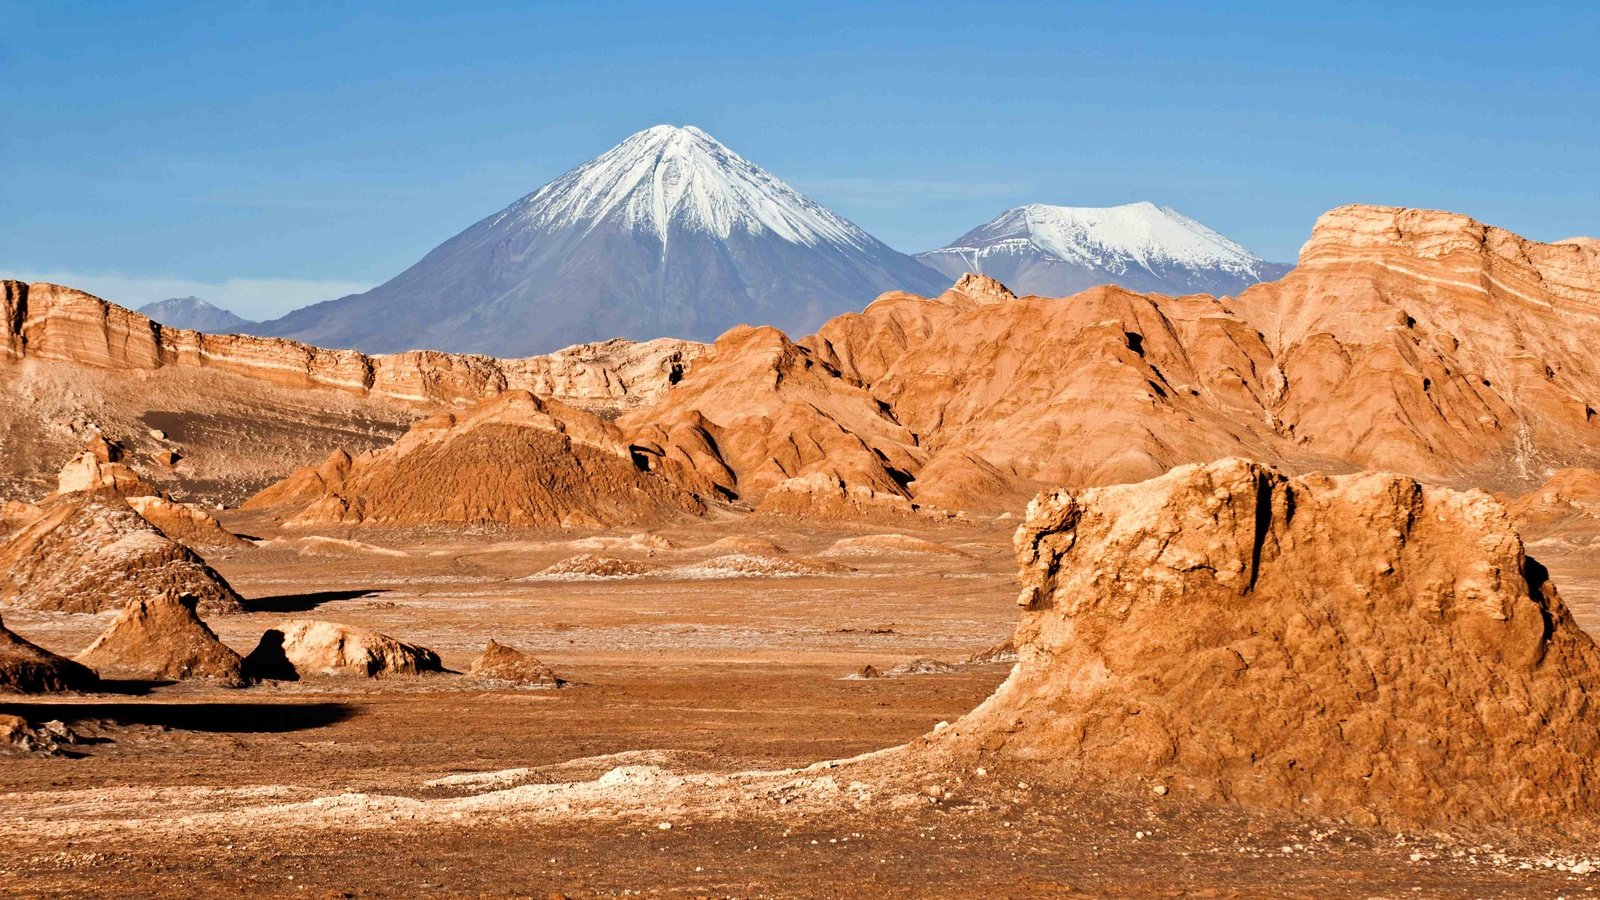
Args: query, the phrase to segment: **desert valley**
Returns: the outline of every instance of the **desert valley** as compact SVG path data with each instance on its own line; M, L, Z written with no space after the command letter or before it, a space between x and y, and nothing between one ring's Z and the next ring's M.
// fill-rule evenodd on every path
M1293 268L1239 261L1223 294L1166 294L1107 285L1041 297L969 271L927 296L893 289L800 333L734 323L713 340L618 338L515 359L420 349L375 354L271 336L176 329L67 285L5 281L0 334L0 755L0 889L21 894L291 895L1090 896L1586 896L1600 879L1600 351L1600 241L1536 242L1454 212L1345 205L1317 219ZM299 320L344 336L370 324L356 298Z

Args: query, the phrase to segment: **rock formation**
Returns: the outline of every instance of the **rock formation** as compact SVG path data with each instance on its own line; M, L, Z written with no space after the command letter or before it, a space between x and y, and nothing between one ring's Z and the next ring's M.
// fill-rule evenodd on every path
M67 463L58 476L57 495L84 493L120 498L167 537L191 547L204 547L222 549L244 549L252 546L249 542L224 529L213 516L194 506L177 502L148 482L122 461L123 452L120 445L95 434L86 449Z
M699 513L704 507L700 500L668 481L641 468L614 425L554 400L542 400L524 391L509 391L463 412L443 414L420 422L391 447L354 459L341 476L333 459L318 472L291 475L292 485L272 488L269 496L251 501L255 506L307 495L306 485L326 484L322 494L288 518L288 525L355 524L492 523L523 527L601 526L659 521L681 513Z
M392 675L412 675L443 671L439 656L432 650L400 641L388 636L357 627L315 620L289 620L265 632L257 646L244 660L244 671L249 678L293 681L314 676L377 677Z
M241 612L242 601L226 581L188 548L166 537L119 497L79 492L51 497L39 506L42 516L0 544L0 605L70 612L100 612L167 592L186 593L197 598L199 611L209 614Z
M334 449L322 463L298 469L282 480L274 483L251 497L242 505L242 509L270 509L282 507L297 510L340 488L351 469L354 460L344 449Z
M1087 784L1162 786L1175 793L1371 824L1526 824L1547 827L1600 817L1600 649L1573 621L1539 564L1527 558L1504 508L1486 494L1423 486L1404 476L1377 473L1291 478L1257 463L1228 459L1205 466L1185 466L1143 484L1041 494L1016 536L1024 613L1015 639L1021 660L1006 683L978 709L930 740L1027 761L1052 777Z
M572 347L539 357L509 360L418 351L382 357L310 347L290 341L239 335L214 335L157 326L145 317L63 286L0 281L0 392L16 402L0 405L0 426L10 446L28 451L0 455L0 494L31 500L52 489L59 460L97 430L125 442L134 465L154 484L179 499L236 504L297 467L317 461L339 446L355 454L390 444L419 416L480 401L509 389L524 389L608 416L649 402L667 388L705 347L669 338L639 343L612 341ZM174 467L165 463L176 453L182 458Z
M1556 472L1537 490L1512 500L1507 504L1508 508L1523 526L1549 527L1568 519L1600 519L1600 473L1592 469L1568 468Z
M490 639L482 654L473 661L470 672L484 678L517 683L553 687L560 687L568 683L559 677L546 665L534 657L516 649Z
M34 726L18 715L0 714L0 751L6 750L55 756L73 755L65 748L82 742L82 738L60 721L47 721Z
M244 686L241 657L219 640L214 632L201 620L196 611L197 597L165 590L150 597L136 599L128 603L109 628L78 656L78 661L97 670L102 677L129 680L170 681L193 679L207 679L232 687Z
M652 469L693 487L708 485L718 494L756 504L777 488L785 497L782 511L795 512L815 497L818 506L831 509L859 502L909 508L905 474L923 461L914 436L897 423L868 392L847 382L812 351L794 343L776 329L738 327L719 337L708 357L699 361L659 404L624 417L620 424Z
M580 580L642 577L662 571L666 567L656 564L591 553L582 553L564 559L552 564L530 577L536 580Z
M804 442L857 447L854 464L833 467L823 496L836 497L852 486L908 497L916 506L993 509L1049 483L1083 486L1142 480L1180 464L1240 453L1298 470L1381 467L1457 483L1528 488L1551 464L1600 466L1600 375L1581 336L1600 323L1600 252L1583 244L1542 245L1449 213L1347 206L1322 217L1294 272L1231 298L1165 297L1100 286L1062 301L1011 296L974 277L935 299L888 293L859 313L833 319L786 358L804 360L811 420L785 422ZM755 464L738 461L743 447L766 445L762 432L726 425L786 389L782 379L766 378L724 339L655 408L630 414L625 421L665 459L676 459L717 481L719 464L735 475L718 482L758 503L775 478L742 491L740 476ZM749 392L742 402L695 400L696 385L717 386L724 378L778 386ZM686 405L715 427L671 426ZM840 408L867 409L873 416L837 415Z
M217 335L164 327L149 318L75 289L51 284L0 280L0 358L61 360L122 371L150 370L167 367L212 369L292 387L329 388L419 403L448 403L480 400L509 389L522 389L574 403L623 408L648 401L665 390L705 345L680 340L660 339L639 343L617 340L577 345L541 356L512 360L423 350L380 356L345 350L325 350L289 340L241 335Z
M0 542L11 534L32 524L42 517L43 513L36 505L16 500L6 500L0 503Z
M69 659L59 656L33 644L10 631L0 621L0 692L38 693L93 689L98 681L95 672Z

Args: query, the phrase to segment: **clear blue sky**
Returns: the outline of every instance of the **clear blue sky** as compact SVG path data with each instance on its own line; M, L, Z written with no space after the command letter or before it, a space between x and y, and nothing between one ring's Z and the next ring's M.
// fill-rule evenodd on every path
M658 123L693 124L908 253L942 244L1007 207L1026 202L1100 206L1144 199L1177 207L1271 259L1292 260L1318 212L1354 201L1454 209L1543 240L1600 232L1600 4L1316 4L1316 12L1285 12L1290 3L1235 3L1223 12L1188 3L776 4L564 3L560 4L98 3L0 1L0 273L73 276L125 303L192 286L254 315L387 280L441 241L639 129Z

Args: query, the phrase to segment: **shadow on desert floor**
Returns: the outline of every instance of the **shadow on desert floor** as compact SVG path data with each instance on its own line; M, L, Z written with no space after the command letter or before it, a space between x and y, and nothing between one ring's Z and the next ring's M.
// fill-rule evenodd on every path
M0 713L20 716L29 721L59 720L67 724L93 722L164 727L179 730L221 733L282 733L324 727L353 718L359 711L350 704L330 702L290 703L188 702L184 703L84 702L0 702Z
M377 596L386 593L386 589L354 589L350 590L333 590L294 594L277 595L244 600L244 605L247 612L256 613L294 613L314 610L326 603Z

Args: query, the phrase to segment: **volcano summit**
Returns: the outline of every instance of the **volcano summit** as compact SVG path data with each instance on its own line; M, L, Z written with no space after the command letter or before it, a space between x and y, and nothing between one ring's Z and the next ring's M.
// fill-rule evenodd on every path
M895 288L936 294L948 280L806 197L697 128L660 125L637 133L613 148L455 236L396 277L370 291L306 307L253 329L261 334L289 337L324 346L391 352L421 347L519 357L596 339L672 336L708 341L739 323L769 324L795 334L808 333L832 316L858 307L863 297Z

